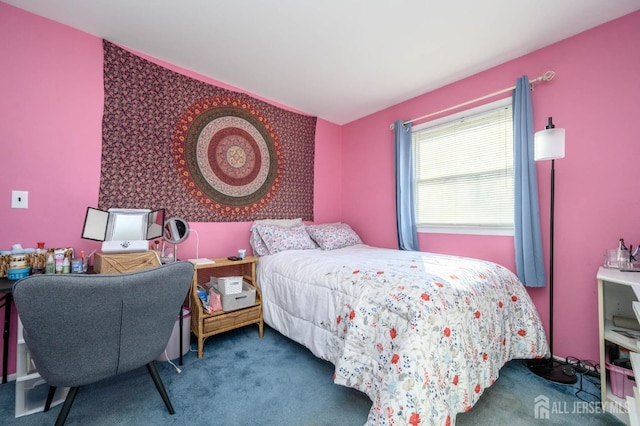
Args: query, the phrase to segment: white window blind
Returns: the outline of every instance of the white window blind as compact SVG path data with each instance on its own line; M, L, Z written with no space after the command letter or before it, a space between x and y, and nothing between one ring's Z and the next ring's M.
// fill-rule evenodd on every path
M498 108L493 105L492 109L458 118L451 117L448 121L414 130L413 134L417 205L416 212L418 226L421 230L426 227L428 231L443 232L502 234L513 231L514 191L513 162L512 110L509 98L508 105L504 100Z

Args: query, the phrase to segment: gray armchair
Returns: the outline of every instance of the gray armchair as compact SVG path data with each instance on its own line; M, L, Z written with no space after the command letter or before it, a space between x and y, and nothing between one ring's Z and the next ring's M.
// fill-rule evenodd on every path
M69 391L55 425L63 425L79 387L147 365L146 366L170 414L174 414L174 410L153 362L165 349L191 283L194 269L190 262L183 261L133 273L110 275L91 274L33 275L16 282L13 288L13 295L23 326L25 340L39 373L51 387L45 408L47 412L57 387L70 387Z

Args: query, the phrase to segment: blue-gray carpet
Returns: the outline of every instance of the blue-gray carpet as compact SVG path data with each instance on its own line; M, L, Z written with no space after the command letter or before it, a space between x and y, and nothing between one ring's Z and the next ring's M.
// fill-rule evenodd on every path
M198 359L194 351L185 356L181 375L166 362L157 362L158 367L177 414L169 415L145 368L80 389L67 420L67 425L271 425L332 425L357 426L365 424L371 401L360 392L332 384L333 369L331 364L314 357L308 350L266 326L263 339L259 339L256 325L207 338L203 359ZM512 361L502 369L500 378L485 393L473 409L457 417L457 425L523 425L546 424L569 425L621 425L611 414L602 414L597 404L581 402L574 394L580 389L580 380L573 386L553 384L530 373L520 361ZM48 412L14 418L15 381L0 386L0 425L34 425L53 424L61 406L56 406ZM585 378L582 382L585 390L597 394L599 390ZM598 400L582 392L587 401ZM548 419L539 419L544 412L549 414ZM535 399L542 396L543 400L536 405ZM534 411L538 405L538 417Z

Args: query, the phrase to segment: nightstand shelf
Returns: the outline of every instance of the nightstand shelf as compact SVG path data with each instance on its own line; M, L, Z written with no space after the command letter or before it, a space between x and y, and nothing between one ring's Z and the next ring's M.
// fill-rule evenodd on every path
M225 258L217 258L211 259L216 263L206 264L194 264L195 269L190 297L192 315L191 320L191 330L197 338L198 346L198 358L202 358L204 341L207 337L252 324L257 324L259 328L259 336L263 337L263 322L261 293L256 282L256 266L258 259L248 255L244 260L232 261ZM217 311L209 314L204 312L197 294L197 286L208 282L211 276L217 278L226 276L242 276L244 281L256 288L256 297L255 302L252 306L232 311Z

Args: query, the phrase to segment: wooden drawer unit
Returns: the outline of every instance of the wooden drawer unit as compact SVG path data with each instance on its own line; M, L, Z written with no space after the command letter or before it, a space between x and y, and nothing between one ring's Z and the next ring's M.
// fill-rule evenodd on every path
M213 264L196 264L191 291L190 298L192 315L191 320L191 329L197 339L198 345L198 358L202 358L204 341L207 337L252 324L257 324L259 328L259 336L263 337L263 323L261 293L256 282L256 266L258 259L248 255L245 259L237 261L231 261L225 258L215 258ZM242 276L244 281L256 288L255 302L252 306L228 312L218 311L208 314L203 311L201 303L197 295L197 286L207 283L211 277L237 276Z

